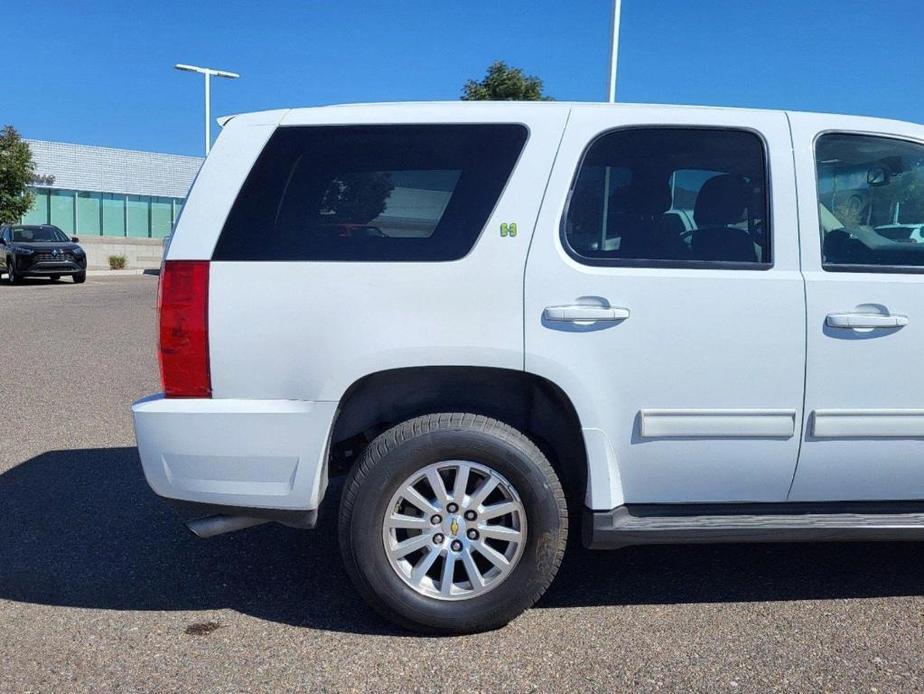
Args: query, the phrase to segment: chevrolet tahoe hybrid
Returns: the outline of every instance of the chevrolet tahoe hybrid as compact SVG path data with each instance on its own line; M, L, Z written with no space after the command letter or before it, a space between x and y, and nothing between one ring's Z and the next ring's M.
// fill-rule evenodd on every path
M166 253L159 289L161 393L137 401L132 408L143 472L154 492L182 508L196 534L207 536L271 521L312 528L333 477L346 478L336 504L343 561L359 593L388 619L430 634L498 628L533 604L553 581L571 532L601 550L653 543L924 539L924 371L917 368L924 340L924 126L887 120L790 112L666 106L543 103L418 103L340 106L272 111L231 117L202 168Z

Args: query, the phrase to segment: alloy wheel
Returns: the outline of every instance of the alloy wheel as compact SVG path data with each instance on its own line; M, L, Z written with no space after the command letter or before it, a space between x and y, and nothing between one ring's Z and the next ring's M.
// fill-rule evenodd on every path
M385 549L388 562L402 580L418 593L442 600L464 600L483 594L501 584L512 572L521 557L527 536L525 508L512 484L498 473L485 465L468 461L442 461L421 469L402 482L386 509L382 524Z

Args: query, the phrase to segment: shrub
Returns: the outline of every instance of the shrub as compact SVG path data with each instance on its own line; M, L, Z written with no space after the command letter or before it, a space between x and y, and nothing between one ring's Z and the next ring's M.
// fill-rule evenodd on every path
M110 269L115 270L120 270L125 268L127 260L125 256L118 255L114 255L108 257Z

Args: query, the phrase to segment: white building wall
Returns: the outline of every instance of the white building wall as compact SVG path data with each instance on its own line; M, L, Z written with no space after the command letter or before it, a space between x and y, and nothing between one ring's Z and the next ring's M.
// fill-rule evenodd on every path
M51 188L84 191L185 198L193 180L203 161L200 157L186 156L36 140L28 140L35 161L36 185Z

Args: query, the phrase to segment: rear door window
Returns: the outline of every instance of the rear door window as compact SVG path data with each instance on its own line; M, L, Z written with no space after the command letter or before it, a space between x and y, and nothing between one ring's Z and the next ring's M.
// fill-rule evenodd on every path
M562 230L566 250L584 264L617 266L767 269L772 265L766 154L761 137L743 129L672 128L631 128L612 131L599 137L589 146L574 182Z
M446 261L461 258L470 251L494 208L527 138L527 128L518 124L282 127L273 135L251 171L225 223L213 256L214 260L325 261Z

